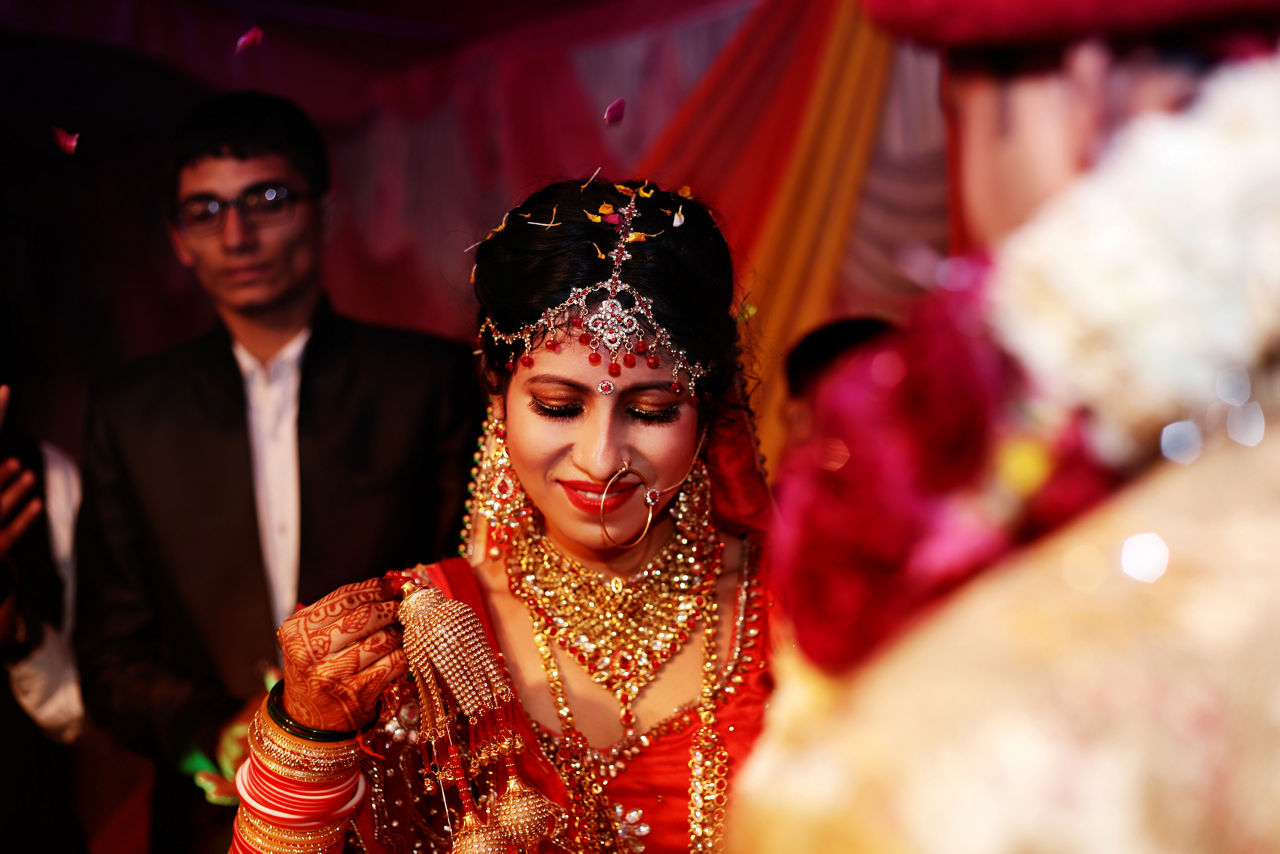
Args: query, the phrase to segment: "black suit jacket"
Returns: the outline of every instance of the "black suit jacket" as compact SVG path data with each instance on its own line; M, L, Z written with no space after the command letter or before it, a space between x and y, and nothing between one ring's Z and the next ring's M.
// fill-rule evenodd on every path
M258 530L243 384L226 330L220 328L200 339L137 364L94 391L83 454L84 496L77 529L78 586L76 643L86 704L91 716L127 744L173 768L194 745L211 754L219 728L262 687L262 669L278 660ZM309 603L341 585L441 557L455 546L482 403L467 349L423 334L375 327L338 317L324 305L317 313L302 360L298 418L300 497L299 600Z

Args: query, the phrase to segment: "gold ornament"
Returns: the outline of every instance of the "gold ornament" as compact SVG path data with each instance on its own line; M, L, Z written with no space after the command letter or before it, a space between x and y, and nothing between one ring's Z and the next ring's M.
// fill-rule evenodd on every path
M619 702L621 724L629 729L635 725L633 702L662 667L682 649L714 598L719 568L718 549L710 524L710 485L705 463L695 463L672 507L673 538L641 571L627 581L593 572L560 552L538 531L529 531L512 541L506 565L511 592L526 604L539 631L552 638L597 682L612 692Z

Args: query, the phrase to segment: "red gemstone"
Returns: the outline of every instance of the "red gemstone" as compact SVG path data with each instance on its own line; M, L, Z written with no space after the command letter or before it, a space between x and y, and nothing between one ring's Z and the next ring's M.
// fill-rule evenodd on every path
M533 357L527 354L522 356L520 360L521 365L527 368L532 366L534 362Z
M560 348L560 343L555 340L548 340L545 345L547 349L553 352L559 352Z
M681 384L677 382L673 382L670 387L671 392L678 395L682 393L682 388Z
M635 366L636 362L636 356L632 353L629 352L623 355L623 363L626 367L631 368Z
M505 367L508 372L513 372L515 368L514 361L508 360Z
M617 362L611 362L608 367L608 372L610 376L617 377L621 374L622 368Z
M580 316L574 316L571 321L571 325L576 328L581 328L583 325L583 318Z
M660 367L660 359L656 354L652 354L647 357L646 362L649 367L653 369L656 369Z
M588 360L591 365L599 365L602 360L600 353L594 351L588 355Z
M636 341L634 347L636 352L644 354L648 349L648 343L645 339L640 339Z
M591 334L583 332L579 336L578 340L580 344L584 345L589 345L591 340Z

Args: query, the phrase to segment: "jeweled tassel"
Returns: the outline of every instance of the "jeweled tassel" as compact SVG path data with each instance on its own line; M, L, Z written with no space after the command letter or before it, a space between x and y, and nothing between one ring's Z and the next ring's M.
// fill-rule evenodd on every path
M452 854L508 854L510 847L503 834L490 824L484 822L476 812L470 812L464 817L461 828L453 837Z
M507 785L490 809L491 821L511 843L525 850L535 850L539 843L550 835L554 828L554 818L551 802L540 792L524 783L519 776L513 757L507 756Z

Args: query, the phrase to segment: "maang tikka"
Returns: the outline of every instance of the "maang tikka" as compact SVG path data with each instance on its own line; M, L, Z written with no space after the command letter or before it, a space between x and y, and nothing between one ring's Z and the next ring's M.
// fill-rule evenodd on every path
M642 358L650 369L659 369L663 353L672 363L671 391L678 394L683 390L679 380L681 370L689 377L689 392L694 393L696 381L708 372L700 362L691 361L686 351L676 346L668 331L657 322L652 312L652 301L621 279L622 263L631 258L627 245L658 236L635 231L631 224L637 213L637 198L645 192L622 185L614 185L618 191L630 197L627 205L616 211L611 204L602 204L596 213L584 212L591 221L614 223L618 236L615 246L606 257L593 243L592 250L613 261L610 278L593 285L573 289L564 302L546 309L538 319L511 333L501 332L491 318L486 318L479 331L481 339L487 332L495 341L514 348L506 369L514 372L517 356L520 366L531 367L534 360L534 340L545 341L545 346L554 352L561 346L555 334L563 328L591 351L587 359L593 366L603 363L602 349L609 352L608 372L611 377L620 377L623 367L634 368ZM588 305L589 298L603 291L605 296L591 309ZM599 385L603 394L612 393L612 384L606 380Z

